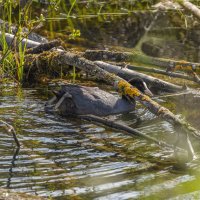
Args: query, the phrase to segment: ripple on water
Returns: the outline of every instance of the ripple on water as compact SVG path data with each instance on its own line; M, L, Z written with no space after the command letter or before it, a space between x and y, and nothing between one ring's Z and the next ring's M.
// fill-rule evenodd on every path
M2 187L8 187L14 190L49 197L47 196L57 197L57 199L69 199L74 196L78 196L84 199L95 199L99 200L108 199L132 199L147 198L158 199L168 197L178 196L184 192L177 190L184 184L194 182L200 176L194 176L186 170L182 173L176 173L172 170L174 161L170 161L171 150L163 149L140 138L136 137L132 137L120 131L114 130L89 122L72 119L67 119L57 116L47 114L43 111L44 101L38 95L37 90L24 90L26 98L17 98L11 95L4 97L0 97L0 101L2 102L0 115L2 119L12 123L17 128L19 140L24 144L18 153L14 148L15 147L12 136L0 126L0 183ZM174 133L174 129L169 123L160 121L153 115L143 108L139 108L138 110L132 113L124 115L117 115L111 119L135 127L139 130L148 135L154 136L163 140L165 133L172 135ZM172 196L167 196L164 191L172 193ZM138 123L138 115L141 121ZM196 163L194 168L198 166ZM198 192L194 190L192 193Z

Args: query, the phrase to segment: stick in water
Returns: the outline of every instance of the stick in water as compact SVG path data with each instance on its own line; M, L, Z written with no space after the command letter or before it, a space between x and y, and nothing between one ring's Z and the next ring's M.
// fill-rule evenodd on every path
M21 145L20 144L19 140L18 140L16 132L13 126L12 126L6 122L2 120L0 120L0 122L6 126L6 129L9 133L12 132L13 137L16 144L19 149Z

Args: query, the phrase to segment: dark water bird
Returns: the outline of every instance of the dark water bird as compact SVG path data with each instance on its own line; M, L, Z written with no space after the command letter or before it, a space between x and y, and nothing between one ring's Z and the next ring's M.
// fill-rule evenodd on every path
M117 114L130 112L134 110L135 106L135 102L129 102L126 98L117 96L102 90L97 87L89 87L70 84L60 87L62 88L58 92L54 92L55 96L51 100L47 102L46 107L47 112L52 109L58 110L60 114L65 115L71 114L80 115L89 115L104 116ZM136 78L129 81L132 85L138 88L141 92L146 94L152 96L151 92L148 88L145 82L142 79Z

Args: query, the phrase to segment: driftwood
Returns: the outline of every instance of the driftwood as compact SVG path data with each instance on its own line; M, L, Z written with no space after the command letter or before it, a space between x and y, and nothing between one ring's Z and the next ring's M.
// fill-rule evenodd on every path
M30 54L25 57L25 69L31 71L32 69L45 68L43 67L50 68L54 68L57 66L61 68L69 67L67 65L75 66L83 70L91 76L94 76L101 80L105 81L109 84L113 86L117 90L124 95L129 97L130 100L136 100L149 109L153 113L158 116L167 121L173 125L182 133L186 135L189 134L195 137L200 138L200 133L184 121L180 119L167 109L154 101L147 96L143 94L136 88L132 86L127 82L121 78L104 70L99 67L93 62L73 53L67 52L61 52L55 51L57 52L44 52L40 54L30 55Z
M86 58L90 60L106 60L118 62L137 62L145 64L158 66L162 68L164 68L169 71L178 71L191 72L195 72L200 75L200 63L196 63L184 61L170 60L172 59L157 58L145 55L144 54L137 51L127 52L117 52L102 50L88 50L82 55Z
M129 79L138 77L143 79L152 90L153 87L153 90L165 92L173 92L182 91L183 89L183 87L170 83L161 80L148 75L131 70L126 68L122 68L118 66L109 64L101 61L95 61L94 63L100 67L101 68L111 73L113 73L121 77L126 80L131 80Z

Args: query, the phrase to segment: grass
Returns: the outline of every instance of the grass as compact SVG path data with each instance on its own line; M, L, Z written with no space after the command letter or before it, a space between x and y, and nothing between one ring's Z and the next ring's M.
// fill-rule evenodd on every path
M12 16L13 12L13 10L16 6L15 2L12 0L7 0L4 4L3 8L2 9L3 19L5 23L2 26L2 32L0 40L2 48L3 57L0 62L2 69L1 74L2 72L2 76L7 76L11 77L16 80L20 83L23 79L23 70L24 58L26 47L26 45L22 46L21 39L22 41L22 26L21 28L22 20L22 15L27 11L25 7L24 12L22 12L22 10L19 5L19 7L17 29L14 38L9 46L7 45L6 38L6 32L12 34L12 30L11 27L13 20ZM13 47L14 43L15 41L15 44L18 44L15 48ZM8 28L5 27L8 25ZM23 20L25 19L24 17Z
M32 0L24 7L20 7L20 5L17 5L16 1L12 0L6 0L3 4L0 0L1 5L0 10L1 16L5 23L2 25L1 30L0 42L2 49L2 53L3 55L0 61L1 68L0 72L2 76L8 76L12 78L19 83L23 83L24 69L24 63L26 48L26 44L22 46L22 40L27 38L29 35L24 36L23 31L23 25L27 25L33 29L35 24L44 21L44 17L37 19L31 19L31 10ZM51 0L49 5L47 9L50 14L50 17L53 18L56 16L57 8L61 6L61 1ZM6 33L12 33L11 25L13 24L14 20L17 27L17 31L11 44L8 47L6 40ZM49 24L50 32L51 34L51 38L54 38L53 30L54 28L53 19ZM68 17L76 4L76 0L73 0L69 10ZM77 31L76 33L72 32L73 38L77 36L77 32L79 36L81 34ZM17 10L17 16L13 16L13 12ZM14 40L16 45L17 44L15 48L13 48ZM30 28L28 32L31 32Z

